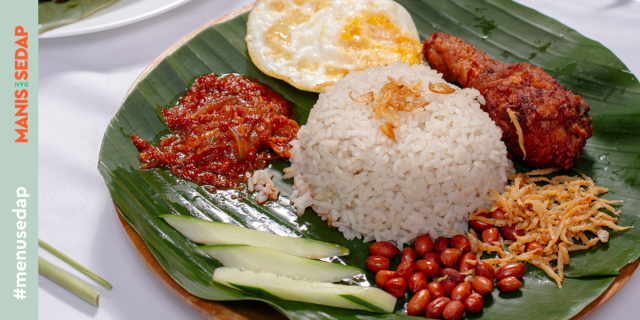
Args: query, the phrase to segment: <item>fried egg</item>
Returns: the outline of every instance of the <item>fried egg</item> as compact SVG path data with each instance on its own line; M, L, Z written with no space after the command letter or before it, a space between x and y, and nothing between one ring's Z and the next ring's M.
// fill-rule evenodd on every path
M256 66L266 74L284 80L299 89L321 93L351 71L360 71L372 66L390 64L399 61L403 63L418 63L422 61L418 32L411 17L404 7L390 0L258 0L249 15L246 40L250 57Z

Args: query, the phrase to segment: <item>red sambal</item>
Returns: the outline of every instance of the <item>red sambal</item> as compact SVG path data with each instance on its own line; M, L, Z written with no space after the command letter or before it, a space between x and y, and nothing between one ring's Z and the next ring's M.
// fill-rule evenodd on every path
M164 120L173 133L162 138L157 148L135 135L131 135L133 142L140 151L141 168L146 169L160 166L169 167L174 174L199 184L206 184L218 187L236 187L238 181L243 179L245 173L267 167L269 160L290 156L290 141L295 138L299 127L297 123L290 119L291 104L270 88L255 81L236 74L230 74L217 77L212 74L198 78L176 107L162 110Z

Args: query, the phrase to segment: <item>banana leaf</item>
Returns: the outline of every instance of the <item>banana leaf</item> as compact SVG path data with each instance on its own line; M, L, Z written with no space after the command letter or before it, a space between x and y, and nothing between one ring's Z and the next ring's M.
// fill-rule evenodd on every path
M294 116L302 126L319 95L298 90L284 82L261 73L249 59L245 42L247 13L232 20L206 28L165 58L133 88L108 126L103 140L98 167L121 214L136 230L167 273L189 292L201 298L215 300L234 300L249 299L265 301L291 319L352 319L409 318L403 310L407 297L398 300L395 314L384 315L253 296L212 283L211 274L220 263L193 249L197 246L156 217L163 214L177 214L240 224L246 227L288 236L298 236L340 244L349 248L352 254L335 260L364 269L368 245L360 240L347 241L338 230L330 228L310 208L299 218L288 200L292 190L292 180L282 180L282 169L289 165L286 161L273 162L269 168L281 193L280 200L257 206L251 196L242 190L221 190L211 192L201 186L180 178L163 169L139 170L139 153L129 137L134 133L154 144L170 131L160 117L161 108L171 108L197 77L208 74L241 73L271 87L294 104ZM570 28L533 10L507 0L397 0L410 11L423 40L435 31L443 31L464 39L502 62L529 62L546 70L567 88L582 96L590 104L595 134L588 141L577 167L559 173L573 175L583 173L593 178L599 185L611 189L605 198L625 201L616 207L623 212L618 224L633 227L640 213L640 82L612 52L600 44L582 36ZM603 293L623 267L640 257L640 231L635 228L621 232L613 232L609 242L586 251L572 253L563 288L559 290L554 282L539 269L527 265L522 289L514 293L505 294L495 291L486 300L482 313L465 316L470 319L511 319L526 314L528 319L569 319ZM516 163L516 169L522 173L531 169ZM367 271L363 282L375 276Z
M57 0L39 0L38 5L38 32L42 33L55 28L75 22L101 9L114 2L116 0L70 0L62 2L58 2Z

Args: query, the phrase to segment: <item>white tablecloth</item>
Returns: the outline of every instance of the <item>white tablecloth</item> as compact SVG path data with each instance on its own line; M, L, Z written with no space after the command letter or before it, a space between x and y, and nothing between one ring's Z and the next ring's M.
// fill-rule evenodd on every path
M97 287L101 295L101 306L96 309L43 277L39 278L39 314L41 319L90 319L113 320L168 319L204 319L200 315L167 290L149 271L132 248L117 218L106 187L97 169L99 149L104 131L132 83L147 65L171 45L196 28L221 15L253 1L194 0L174 10L135 24L92 34L40 41L39 140L39 237L82 263L111 282L115 288L110 291ZM640 75L640 3L632 0L517 0L522 3L558 20L611 49L636 75ZM640 272L636 272L611 300L587 319L630 319L640 317ZM58 265L64 265L41 250L40 254Z

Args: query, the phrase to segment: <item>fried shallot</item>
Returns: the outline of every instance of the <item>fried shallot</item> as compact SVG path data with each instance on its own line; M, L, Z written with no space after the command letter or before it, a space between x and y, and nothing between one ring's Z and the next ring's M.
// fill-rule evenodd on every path
M393 129L400 127L400 118L397 112L399 111L410 112L421 107L426 107L429 103L419 99L421 96L420 88L422 84L421 80L418 80L412 84L407 84L401 78L399 82L392 77L388 76L388 81L377 93L371 92L362 93L358 98L353 97L353 92L349 92L349 97L354 101L361 103L374 103L373 110L375 119L381 116L387 121L379 128L385 135L395 142L397 142ZM429 82L429 90L438 93L448 94L456 91L445 84L439 83L434 86Z

